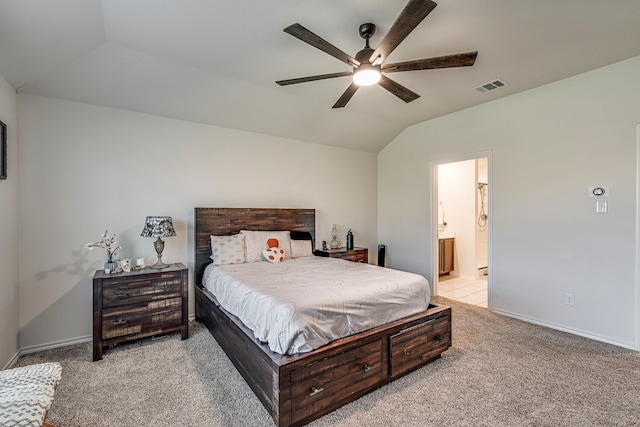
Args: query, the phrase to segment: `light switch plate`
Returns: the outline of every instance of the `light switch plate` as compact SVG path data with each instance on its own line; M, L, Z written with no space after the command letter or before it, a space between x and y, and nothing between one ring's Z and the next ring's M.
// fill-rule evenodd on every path
M608 211L608 202L603 200L600 200L596 201L596 213L601 214L606 214Z

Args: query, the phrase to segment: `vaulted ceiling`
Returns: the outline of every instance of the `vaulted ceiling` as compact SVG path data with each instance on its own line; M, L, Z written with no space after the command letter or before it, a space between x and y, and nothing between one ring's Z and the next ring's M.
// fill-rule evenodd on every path
M345 77L280 87L275 80L351 70L348 65L281 31L287 26L297 22L352 56L365 45L357 32L361 23L370 22L378 26L370 44L375 48L409 0L82 0L0 0L0 74L20 92L47 96L364 151L378 152L407 126L639 55L640 51L640 2L627 0L540 0L534 1L492 0L443 0L392 53L386 62L396 62L477 50L479 54L473 67L393 73L393 79L422 96L407 104L379 86L361 87L345 108L331 108L350 83L350 77ZM481 94L473 88L496 79L503 79L508 86Z

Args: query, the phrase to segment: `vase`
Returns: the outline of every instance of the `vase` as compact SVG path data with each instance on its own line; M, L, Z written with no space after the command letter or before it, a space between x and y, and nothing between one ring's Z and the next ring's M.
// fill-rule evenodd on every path
M112 273L116 271L118 267L118 263L116 262L108 262L104 264L104 269L107 270L107 269L111 271Z
M331 233L330 248L335 249L339 247L340 246L340 242L339 242L337 237L338 235L337 229L337 225L333 223Z
M113 262L112 256L109 256L108 260L104 265L104 269L106 270L108 269L111 273L116 272L116 271L118 267L118 262L114 261Z

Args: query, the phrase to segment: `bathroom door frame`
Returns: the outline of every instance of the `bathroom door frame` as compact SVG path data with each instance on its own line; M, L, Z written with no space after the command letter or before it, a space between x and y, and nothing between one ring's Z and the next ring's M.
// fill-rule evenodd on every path
M488 273L487 276L487 301L488 309L492 310L492 299L493 255L493 196L492 173L493 165L492 150L474 152L445 158L432 160L430 163L430 173L432 185L431 192L430 208L431 214L431 243L433 258L432 262L433 294L438 296L439 272L439 251L438 228L438 167L442 165L487 157L487 171L488 189L487 193L488 225L488 237L487 260Z

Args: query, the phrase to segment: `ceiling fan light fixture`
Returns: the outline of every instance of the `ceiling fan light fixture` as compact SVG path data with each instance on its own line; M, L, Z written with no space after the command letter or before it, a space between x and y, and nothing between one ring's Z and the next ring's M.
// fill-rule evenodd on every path
M382 78L381 72L389 73L472 66L475 62L478 52L476 51L400 62L382 65L399 44L430 14L437 5L433 0L409 0L405 7L393 23L375 50L370 47L370 38L376 33L376 25L370 22L362 24L358 29L359 36L365 40L365 46L352 57L296 22L285 28L285 32L341 61L352 67L352 71L348 71L275 81L281 86L327 79L331 78L351 76L352 82L343 93L332 108L342 108L348 103L360 86L369 86L377 84L406 103L416 100L421 96L386 76Z
M363 64L354 72L353 77L353 82L360 86L370 86L375 84L379 82L381 77L380 71L375 67L367 64Z

